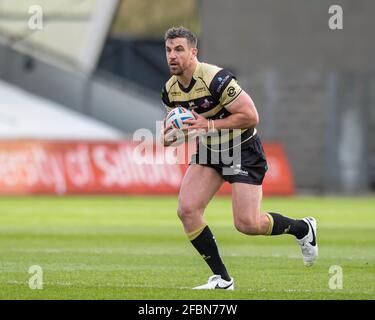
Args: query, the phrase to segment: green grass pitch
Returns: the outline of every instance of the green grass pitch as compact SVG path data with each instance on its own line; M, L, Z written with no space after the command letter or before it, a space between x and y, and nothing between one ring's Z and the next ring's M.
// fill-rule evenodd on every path
M177 202L177 197L100 197L0 197L0 299L216 299L375 299L375 199L370 197L350 198L311 197L277 198L264 198L262 210L282 213L292 217L312 215L318 219L319 260L312 268L303 267L300 250L292 236L288 235L273 237L252 237L241 234L233 227L230 198L216 197L207 208L206 219L218 242L223 259L236 282L236 291L196 291L189 288L205 283L211 274L207 266L189 242L175 213ZM43 271L43 289L33 291L29 286L29 278L34 275L28 272L31 265L39 265ZM329 287L330 277L337 275L329 272L330 266L341 266L343 277L343 289L333 289Z

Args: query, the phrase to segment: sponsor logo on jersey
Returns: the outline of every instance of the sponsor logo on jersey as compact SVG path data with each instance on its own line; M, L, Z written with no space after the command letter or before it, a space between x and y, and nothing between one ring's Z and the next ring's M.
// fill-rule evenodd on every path
M205 97L204 101L200 106L200 107L205 109L210 107L211 106L211 102L206 98Z
M236 95L236 91L234 87L232 86L231 86L227 89L227 93L229 97L234 97Z
M191 109L195 109L198 107L196 106L195 105L194 101L190 101L188 104L188 107L191 111Z
M220 83L221 84L217 87L216 91L219 93L220 93L222 88L226 82L229 78L231 76L227 75L225 76L227 77L221 78L223 77L218 77L217 79Z
M236 165L236 169L234 166L229 167L233 169L234 174L245 176L248 176L249 175L248 171L241 169L241 165Z
M196 88L195 91L197 93L205 91L207 89L204 87L198 87L200 88Z

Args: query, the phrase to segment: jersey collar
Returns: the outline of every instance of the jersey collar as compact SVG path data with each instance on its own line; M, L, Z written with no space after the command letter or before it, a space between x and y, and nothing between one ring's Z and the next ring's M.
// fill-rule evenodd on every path
M193 73L191 81L188 87L186 88L183 87L179 81L178 84L181 90L186 93L190 92L190 91L193 87L198 79L201 75L201 64L202 63L198 62L197 63L194 73Z

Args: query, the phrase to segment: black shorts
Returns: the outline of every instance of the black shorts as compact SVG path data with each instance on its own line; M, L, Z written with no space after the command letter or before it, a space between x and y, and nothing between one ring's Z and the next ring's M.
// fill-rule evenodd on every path
M268 168L266 159L262 144L258 136L256 135L239 146L236 146L228 150L220 151L208 147L200 143L197 147L197 153L193 155L190 164L198 164L210 167L216 170L227 182L232 183L239 182L248 184L261 185L263 181L266 172Z

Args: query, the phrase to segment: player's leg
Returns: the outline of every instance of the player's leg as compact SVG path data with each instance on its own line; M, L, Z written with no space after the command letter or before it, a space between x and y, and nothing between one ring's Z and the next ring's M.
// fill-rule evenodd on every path
M255 185L243 183L232 183L232 200L234 220L235 226L240 232L251 235L277 235L285 233L294 234L297 238L301 238L307 234L308 230L308 225L303 221L288 218L276 213L261 213L260 209L262 197L262 185Z
M214 275L219 275L224 281L222 282L232 281L220 256L216 241L210 229L203 218L204 211L209 202L222 185L224 181L220 175L212 168L192 163L189 167L182 182L179 195L179 200L178 215L183 224L184 229L189 239L193 245L206 262L212 271ZM201 287L201 289L210 289Z
M260 209L262 197L262 186L242 183L232 183L232 203L234 223L237 230L248 235L266 235L271 227L270 220L266 214L261 213Z
M304 259L305 265L312 265L317 256L316 233L316 222L314 218L305 218L302 220L290 218L277 213L268 212L263 214L260 209L262 197L262 186L243 183L232 183L232 195L234 222L236 229L245 234L252 235L272 235L291 234L295 236L301 248Z
M179 204L178 211L178 215L183 224L184 229L187 234L191 234L201 227L205 223L203 217L204 211L209 202L222 185L224 181L220 176L213 168L196 164L189 165L189 167L182 181L178 200Z

